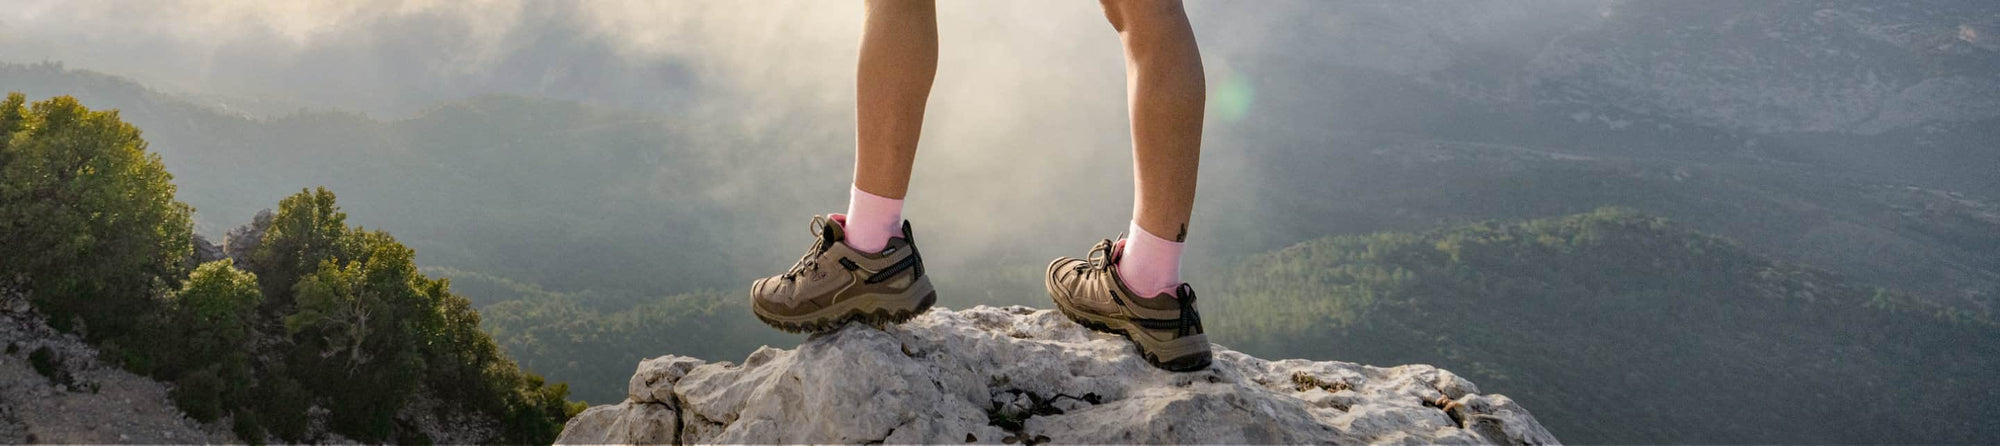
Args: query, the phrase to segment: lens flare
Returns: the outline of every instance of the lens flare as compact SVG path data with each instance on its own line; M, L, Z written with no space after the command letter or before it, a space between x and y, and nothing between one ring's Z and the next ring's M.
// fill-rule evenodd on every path
M1219 79L1211 89L1208 103L1211 114L1225 123L1233 123L1242 120L1250 110L1255 98L1255 87L1243 73L1225 67L1219 71Z

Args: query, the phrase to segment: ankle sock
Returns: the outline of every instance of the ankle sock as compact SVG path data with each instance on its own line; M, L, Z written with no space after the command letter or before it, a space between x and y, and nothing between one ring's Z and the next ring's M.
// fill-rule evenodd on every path
M1134 220L1130 227L1118 265L1120 277L1127 288L1142 298L1152 298L1171 291L1182 284L1180 270L1184 244L1159 237L1144 230Z
M861 190L857 187L851 186L850 201L843 228L846 239L844 243L856 250L868 253L876 253L882 251L890 238L901 235L902 213L903 200L884 197Z

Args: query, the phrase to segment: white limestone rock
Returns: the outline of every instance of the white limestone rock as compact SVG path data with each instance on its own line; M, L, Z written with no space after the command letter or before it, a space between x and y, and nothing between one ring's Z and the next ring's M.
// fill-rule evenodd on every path
M695 367L703 364L703 360L687 357L670 355L645 360L640 363L638 370L628 383L628 399L635 402L666 404L669 408L677 409L676 401L672 395L673 385Z
M907 323L880 329L857 324L810 339L792 350L761 348L740 364L704 362L672 355L644 361L630 384L628 401L592 408L569 422L557 443L1041 443L1461 443L1553 444L1558 442L1525 409L1504 396L1479 394L1475 385L1447 371L1420 364L1383 368L1342 362L1293 360L1268 361L1218 347L1213 367L1204 371L1173 374L1147 365L1123 338L1091 332L1046 309L978 307L957 311L938 308Z

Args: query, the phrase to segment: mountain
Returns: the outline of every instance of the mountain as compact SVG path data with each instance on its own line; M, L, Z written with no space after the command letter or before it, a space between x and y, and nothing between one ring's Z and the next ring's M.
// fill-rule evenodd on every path
M1251 258L1232 272L1234 280L1208 294L1210 331L1218 341L1254 355L1286 354L1370 363L1428 363L1446 367L1536 409L1551 431L1572 442L1663 443L1784 442L1966 443L2000 436L1986 420L2000 413L1980 402L1997 394L1991 383L2000 380L2000 328L1990 312L1970 312L1936 304L1896 291L1856 285L1845 277L1758 256L1733 242L1697 232L1685 226L1625 209L1608 208L1585 214L1515 223L1482 223L1420 233L1386 233L1318 239Z
M1254 65L1259 96L1243 121L1217 126L1210 144L1220 164L1209 170L1196 222L1214 231L1195 239L1192 271L1219 270L1241 257L1334 233L1356 233L1574 213L1609 205L1648 209L1776 255L1963 308L1992 310L2000 283L2000 187L1983 167L2000 163L1989 142L2000 138L1999 119L1872 135L1747 132L1667 117L1641 119L1563 105L1483 105L1408 76L1325 61L1290 59ZM816 172L844 162L840 151L743 150L814 135L767 136L695 119L526 98L489 97L445 105L410 119L386 121L338 112L309 111L283 118L253 119L220 113L119 78L49 65L0 65L0 82L45 95L69 91L122 108L184 182L182 196L197 208L196 228L214 234L296 188L322 183L342 190L353 213L394 228L432 264L500 277L562 292L597 290L667 295L706 288L733 289L784 260L764 253L798 249L786 235L797 217L839 202L838 189L805 186ZM942 275L942 286L1001 297L1032 290L1033 264L1057 255L1075 255L1065 246L1008 244L992 225L959 219L940 206L918 224L948 219L935 256L941 264L1006 276ZM1014 231L1075 233L1073 221L1034 221ZM688 263L663 252L718 252L720 258ZM1091 213L1092 203L1057 201L1066 213ZM1007 259L1025 268L997 268L990 259ZM1394 104L1358 113L1351 104Z
M667 264L652 251L663 246L719 246L728 239L698 235L722 233L724 222L693 217L724 208L695 192L703 185L724 186L722 171L706 167L734 156L685 132L683 119L519 97L488 97L437 107L411 119L384 121L338 111L306 111L267 120L230 115L114 77L65 70L58 65L0 65L0 85L37 95L72 94L122 111L121 116L145 130L147 139L180 180L180 195L197 208L197 230L215 235L297 189L322 185L341 190L356 217L397 231L432 264L475 270L566 290L590 288L660 290L706 283L720 285L739 258L696 264ZM551 271L543 261L559 261L567 267Z
M1218 38L1213 52L1230 55L1231 68L1258 80L1352 81L1349 77L1282 75L1285 70L1314 65L1351 68L1411 80L1415 91L1438 93L1460 100L1522 111L1544 109L1590 110L1612 115L1581 118L1621 126L1675 122L1757 134L1829 132L1864 136L1934 126L1946 127L2000 117L2000 41L1991 36L2000 25L2000 8L1979 0L1783 0L1749 3L1701 3L1616 0L1501 0L1472 5L1436 0L1343 3L1281 2L1264 11L1221 11L1201 17L1209 28L1258 35L1266 39ZM1385 102L1386 111L1399 111L1405 104ZM1283 93L1313 93L1277 85ZM1387 95L1412 96L1410 90L1391 91ZM1256 34L1255 27L1285 30Z
M1239 117L1210 131L1210 152L1239 154L1255 185L1219 212L1249 220L1230 230L1265 237L1232 244L1248 255L1318 237L1580 213L1602 206L1628 206L1661 214L1788 261L1818 265L1871 285L1903 289L1952 306L1991 311L2000 292L2000 188L1991 166L2000 165L2000 48L1990 36L2000 24L2000 7L1978 1L1779 1L1746 3L1605 1L1484 3L1416 2L1287 5L1288 18L1273 24L1261 13L1216 14L1219 28L1276 27L1295 31L1251 46L1224 46L1233 76L1222 84L1245 95Z
M591 408L571 420L556 443L896 443L1146 443L1233 444L1306 443L1553 444L1557 442L1524 407L1499 394L1482 394L1477 386L1447 371L1420 364L1383 368L1343 362L1269 361L1221 348L1209 370L1184 373L1165 372L1146 364L1123 338L1091 332L1048 309L978 307L959 311L937 308L901 325L878 329L858 324L815 337L792 350L761 348L739 363L712 363L681 356L663 356L642 361L630 381L625 402Z
M1765 133L1792 132L1830 132L1870 135L1899 130L1989 120L2000 114L2000 43L1979 34L2000 24L2000 11L1987 2L1959 0L1887 2L1856 0L1792 0L1743 4L1640 2L1610 3L1603 10L1600 24L1566 35L1536 56L1527 69L1539 102L1593 105L1606 104L1633 114L1677 117L1709 125Z
M1843 441L1860 426L1886 426L1851 439L1967 441L1992 434L1960 420L1983 412L1956 402L1992 394L1962 385L1992 354L1978 342L1896 345L1787 318L1859 318L1854 330L1908 340L1969 337L2000 302L2000 112L1995 111L2000 6L1979 0L1692 2L1569 0L1409 1L1189 4L1210 72L1211 93L1201 194L1185 270L1220 310L1237 294L1287 296L1315 309L1239 323L1224 342L1260 356L1440 364L1533 405L1565 439L1581 441ZM840 56L795 36L831 30L753 14L767 38L730 40L726 60L697 60L705 51L613 56L604 35L575 35L574 16L527 17L503 36L502 63L460 65L451 17L425 8L414 17L367 23L296 54L341 55L271 64L190 64L222 81L205 86L142 68L143 57L109 68L114 40L44 38L42 54L81 54L71 65L126 74L130 79L54 64L0 65L0 89L76 96L139 124L194 208L196 230L212 236L301 187L333 185L356 220L394 231L434 277L452 278L508 353L599 403L620 398L623 365L662 351L719 360L792 339L763 331L739 310L746 281L781 269L802 246L804 216L838 209L849 156L848 85L790 58L765 57L772 46ZM1592 211L1608 205L1672 220L1670 232L1636 237L1722 236L1732 248L1683 261L1744 265L1748 258L1811 274L1752 280L1687 269L1615 275L1574 259L1555 272L1487 261L1476 281L1589 283L1588 293L1629 294L1591 273L1627 279L1640 290L1676 281L1692 284L1637 301L1764 296L1758 287L1834 286L1832 294L1880 306L1838 317L1751 306L1769 325L1689 333L1663 326L1604 351L1640 351L1697 362L1664 379L1605 362L1572 369L1543 353L1461 342L1571 326L1559 340L1624 333L1565 320L1504 327L1465 323L1442 327L1412 315L1305 291L1234 284L1236 270L1342 234L1398 233L1421 241L1396 248L1420 253L1428 234ZM1032 53L1074 70L1041 70L1010 80L1004 39L993 37L993 66L945 58L910 208L947 305L1040 304L1039 266L1121 228L1126 196L1122 97L1112 94L1117 64L1089 65L1089 51ZM1841 425L1812 431L1772 388L1839 397L1834 379L1854 379L1887 409L1828 415ZM1797 337L1796 346L1759 344L1799 363L1775 363L1711 348L1692 356L1650 350L1691 338L1715 345L1714 332L1754 339ZM1488 284L1456 286L1438 301L1475 309L1455 299L1545 297ZM1600 258L1654 258L1656 245L1597 250ZM1864 360L1836 363L1797 357L1806 345ZM1364 327L1377 318L1409 327L1328 333L1323 326ZM38 44L0 31L0 54ZM1597 301L1567 300L1536 307L1560 315ZM1732 385L1735 395L1687 383L1705 375ZM766 83L777 73L804 73L811 83ZM1288 307L1271 303L1220 314L1262 314ZM1657 382L1672 390L1607 400ZM1059 20L1035 37L1069 36ZM273 54L230 49L231 61ZM1651 314L1639 306L1600 321ZM357 93L352 77L378 88ZM1315 269L1365 265L1325 261ZM1061 39L1052 49L1089 47ZM1476 280L1447 274L1424 280Z
M740 178L803 178L793 170L740 162L753 154L677 146L668 118L555 101L494 97L440 107L431 114L394 122L325 111L267 120L230 116L108 76L47 66L0 69L7 84L74 90L122 105L177 176L182 198L197 206L196 225L212 235L298 187L316 182L340 186L344 205L358 220L389 229L419 251L422 264L442 267L488 319L481 325L526 368L572 384L576 396L595 403L617 399L622 374L601 364L629 363L663 350L708 359L731 358L790 338L765 331L736 309L738 278L751 277L792 249L781 214L838 198L780 194L783 185L730 189L778 204L724 203L691 193L646 193L657 180L665 192L737 173ZM1579 123L1560 109L1525 115L1503 108L1460 116L1467 122L1500 123L1447 127L1418 119L1462 101L1410 80L1339 67L1337 79L1312 84L1321 93L1268 97L1250 108L1255 118L1218 132L1211 149L1244 157L1236 169L1213 170L1203 192L1208 242L1198 238L1188 272L1203 289L1224 280L1236 261L1330 234L1452 226L1489 219L1518 220L1585 212L1604 205L1633 207L1670 218L1694 230L1738 240L1745 251L1826 268L1856 285L1908 290L1915 299L1977 312L1991 311L2000 276L2000 205L1991 196L1912 181L1908 176L1842 167L1791 145L1792 139L1842 141L1857 149L1894 142L1895 135L1802 136L1720 131L1681 121L1613 127L1594 117ZM1046 255L1075 254L1059 246L1001 246L1022 253L986 252L994 261L935 266L946 304L1040 304L1036 275ZM1356 358L1341 352L1309 349L1317 341L1244 348L1259 355L1390 363L1436 363L1469 373L1476 369L1426 357ZM1412 109L1368 117L1333 108L1302 114L1266 112L1329 104L1399 99ZM1708 436L1689 430L1657 433L1645 438L1725 440L1721 433L1756 430L1717 428ZM718 342L686 342L690 326L738 334ZM1567 438L1593 439L1589 426L1554 420L1550 427ZM1982 141L1975 125L1930 136L1939 141ZM1542 412L1564 411L1562 421L1602 412L1539 402ZM692 261L668 252L719 252L726 260ZM980 252L941 248L926 253L946 258ZM614 125L636 117L659 120L657 125ZM1490 387L1506 381L1470 374ZM719 141L720 131L690 140ZM543 301L548 295L593 296ZM351 155L355 145L368 147L368 155ZM977 235L975 226L948 232ZM918 219L919 231L938 230Z

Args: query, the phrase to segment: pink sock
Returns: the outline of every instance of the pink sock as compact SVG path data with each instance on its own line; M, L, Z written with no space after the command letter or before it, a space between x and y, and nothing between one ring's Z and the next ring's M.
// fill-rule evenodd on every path
M903 200L884 197L867 192L855 187L851 187L850 201L844 228L846 239L844 243L857 250L868 253L876 253L884 249L890 237L901 236L902 212Z
M1142 298L1152 298L1172 291L1181 284L1180 269L1184 243L1171 241L1152 234L1144 230L1134 221L1131 225L1118 265L1120 278L1128 288Z

